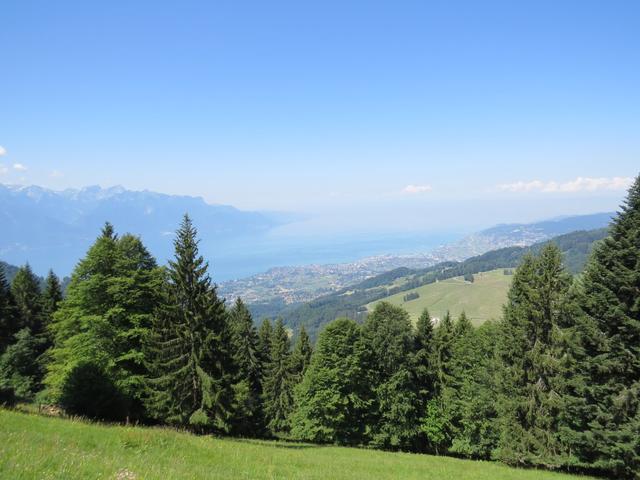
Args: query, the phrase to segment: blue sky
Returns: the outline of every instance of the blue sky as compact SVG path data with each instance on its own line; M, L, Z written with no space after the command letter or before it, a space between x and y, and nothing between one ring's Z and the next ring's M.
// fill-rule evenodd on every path
M38 184L58 189L95 184L204 196L210 202L231 204L246 209L271 209L309 212L314 220L307 225L310 230L385 229L393 230L466 229L494 223L614 209L620 202L629 179L640 172L640 1L461 1L183 2L42 2L6 0L0 7L0 182Z

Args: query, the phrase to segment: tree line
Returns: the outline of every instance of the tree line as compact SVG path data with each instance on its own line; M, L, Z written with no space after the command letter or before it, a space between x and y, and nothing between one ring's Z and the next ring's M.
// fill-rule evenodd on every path
M631 187L624 205L610 226L609 235L594 248L583 274L574 277L565 269L561 251L553 243L525 256L515 271L502 319L475 327L464 314L454 320L448 314L435 325L426 309L414 325L405 310L382 301L362 322L340 317L323 327L314 349L303 328L293 337L281 320L263 321L258 328L240 298L230 307L218 296L198 247L197 231L186 215L175 237L175 259L160 268L137 236L116 234L109 223L75 269L64 299L54 274L50 274L42 293L28 266L21 268L10 286L0 274L0 391L6 403L12 396L60 405L67 413L114 421L134 421L172 425L203 433L282 438L316 442L499 460L510 465L593 472L619 478L636 478L640 469L640 176Z

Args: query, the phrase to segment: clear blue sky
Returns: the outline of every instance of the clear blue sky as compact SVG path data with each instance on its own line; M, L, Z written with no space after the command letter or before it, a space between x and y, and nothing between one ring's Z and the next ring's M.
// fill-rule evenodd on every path
M5 0L0 9L0 182L38 184L58 189L96 184L205 196L208 201L246 208L309 211L323 218L317 228L370 227L376 223L397 229L429 228L433 223L454 228L615 208L624 194L624 184L640 170L640 1L373 1L269 2L53 1Z

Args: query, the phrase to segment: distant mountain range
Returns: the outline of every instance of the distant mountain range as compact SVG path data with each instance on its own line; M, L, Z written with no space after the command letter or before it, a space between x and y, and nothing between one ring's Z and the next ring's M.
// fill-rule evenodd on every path
M239 239L264 233L276 226L287 222L286 217L276 214L242 211L230 206L209 204L199 197L169 195L147 191L130 191L122 187L102 188L97 186L59 191L55 191L36 186L13 186L0 184L0 259L18 265L28 261L37 272L42 274L51 267L61 275L67 275L97 236L105 221L110 221L120 233L130 232L141 236L148 247L162 262L171 255L173 235L184 213L188 212L193 218L202 239L201 247L205 256L225 244L233 243Z
M364 258L354 262L336 264L292 266L273 268L263 273L238 280L223 282L219 285L221 294L229 300L241 297L247 302L254 304L254 311L266 314L275 312L287 305L306 302L323 295L338 291L346 287L391 270L399 268L419 269L426 268L445 261L462 261L474 256L505 247L525 247L572 231L598 229L608 225L614 213L608 212L586 215L565 217L527 224L503 224L470 235L456 242L439 247L429 252L406 255L381 255Z

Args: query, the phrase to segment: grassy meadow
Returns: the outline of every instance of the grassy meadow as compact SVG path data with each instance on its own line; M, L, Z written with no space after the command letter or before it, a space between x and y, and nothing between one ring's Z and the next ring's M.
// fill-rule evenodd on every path
M448 479L465 480L555 480L587 478L542 471L514 469L496 463L464 460L415 454L393 453L351 448L268 441L225 439L187 434L167 429L100 425L83 421L41 416L0 409L0 478L18 480L25 479L112 479L116 480L149 479L167 480L178 479L355 479L409 479L432 480Z
M413 321L417 320L424 308L428 308L432 317L442 318L448 310L455 319L463 310L474 324L478 325L488 320L500 318L512 277L511 275L504 275L504 268L475 274L473 283L464 281L463 277L457 277L426 285L410 290L401 292L371 303L366 306L370 312L379 301L387 301L407 310ZM421 297L404 302L405 295L417 292Z

